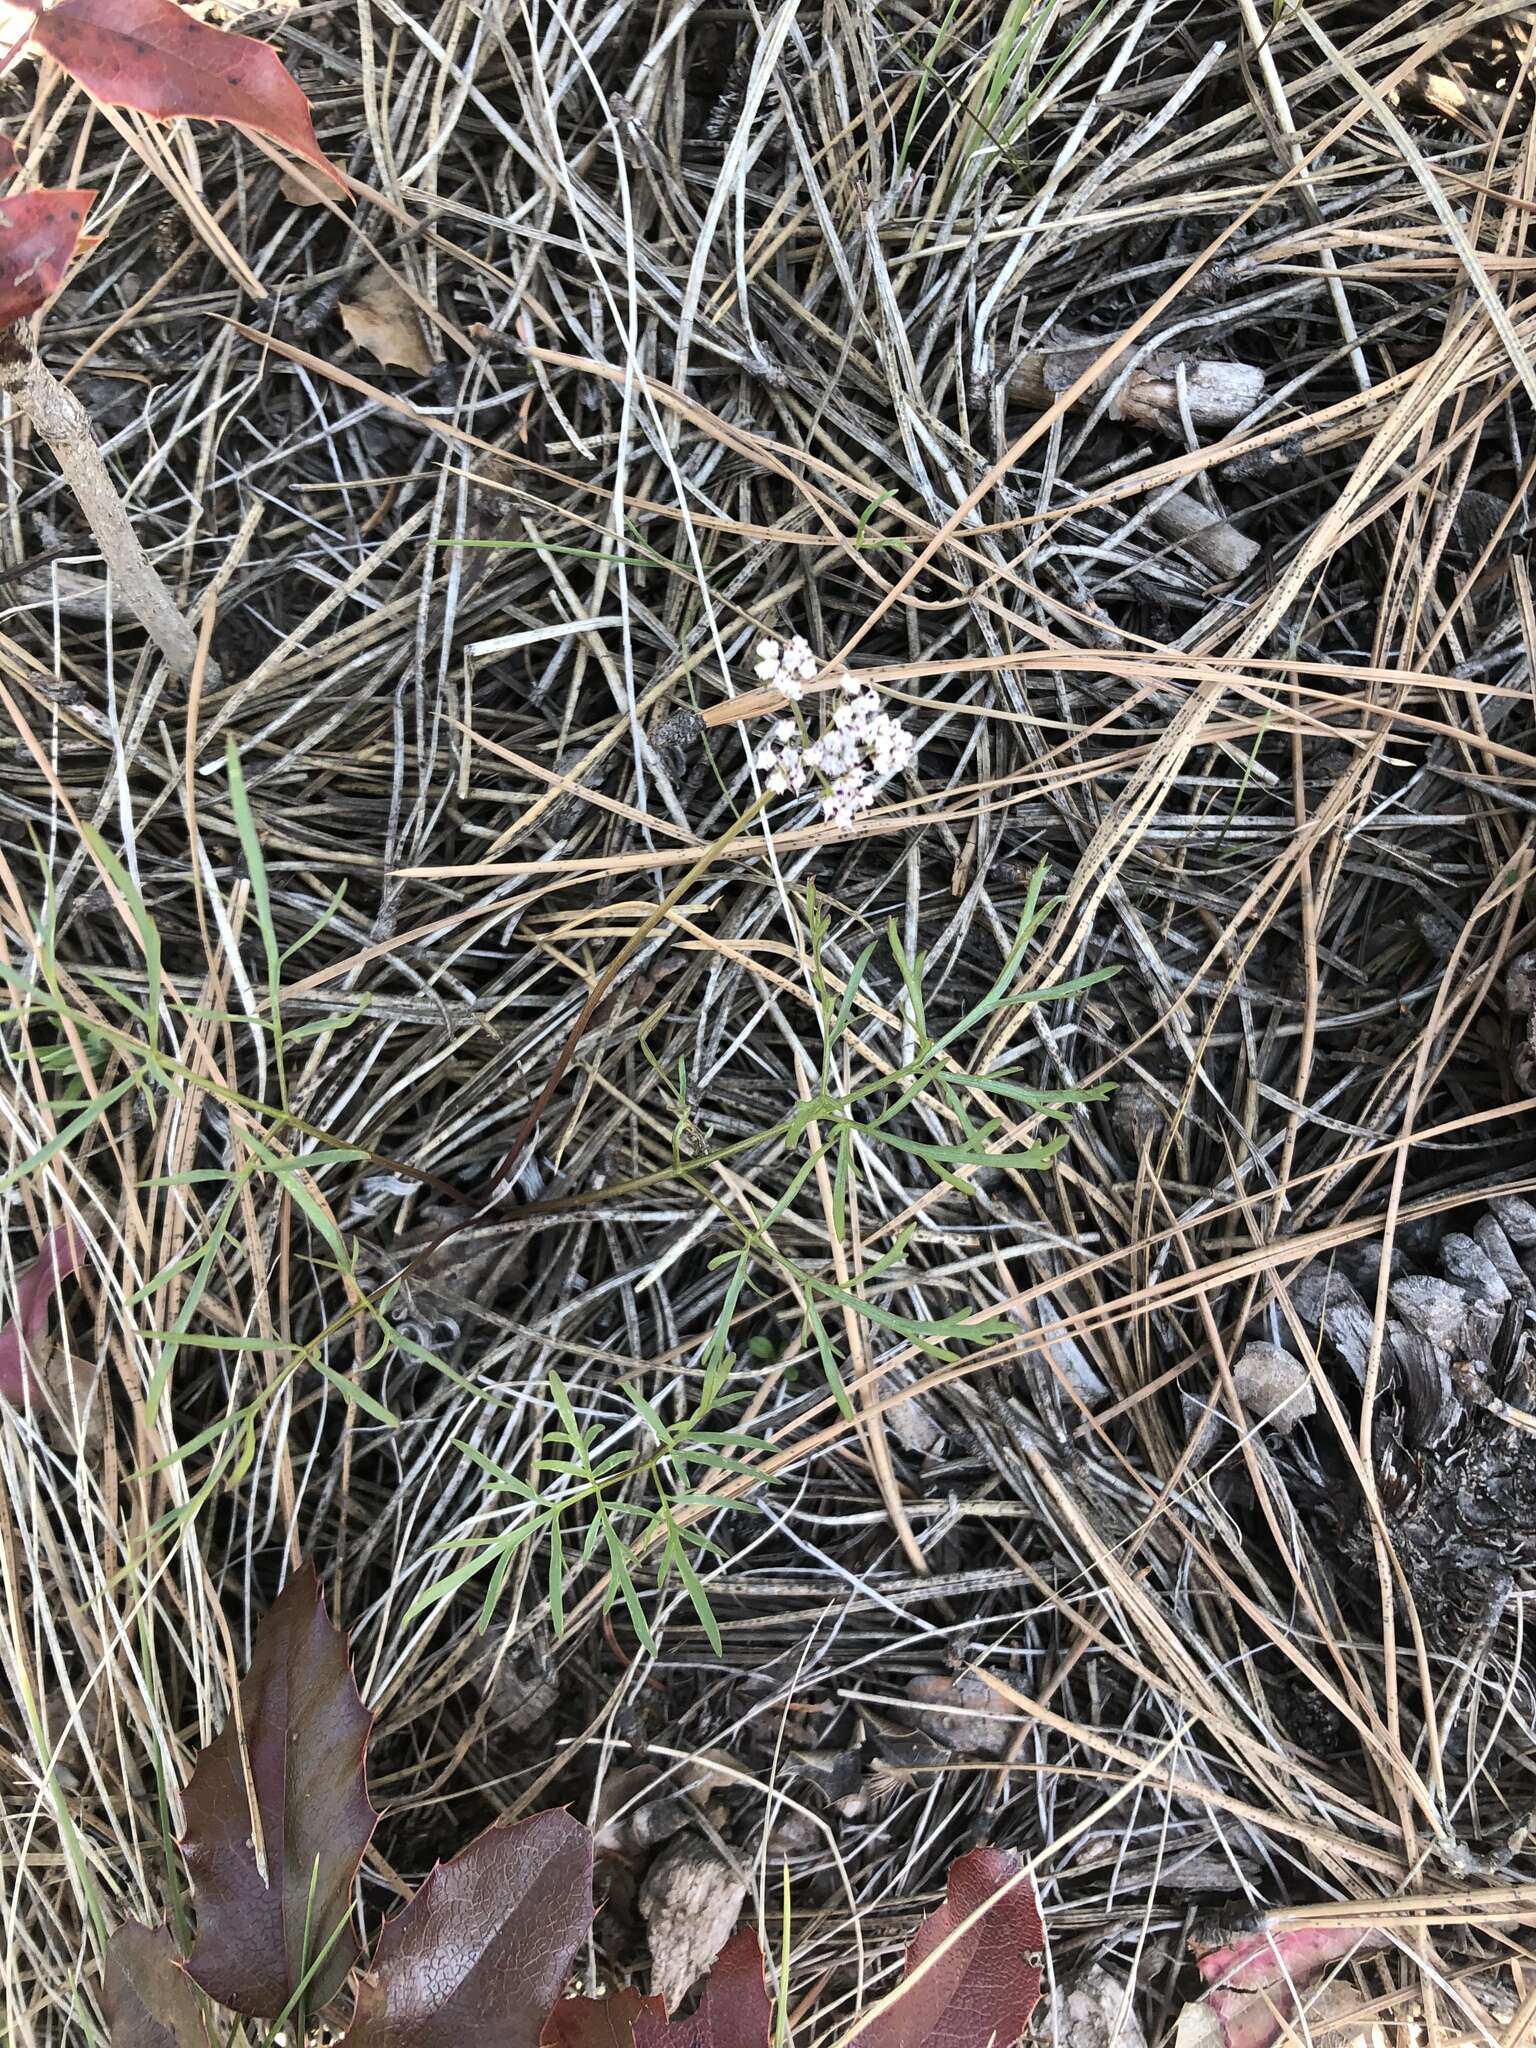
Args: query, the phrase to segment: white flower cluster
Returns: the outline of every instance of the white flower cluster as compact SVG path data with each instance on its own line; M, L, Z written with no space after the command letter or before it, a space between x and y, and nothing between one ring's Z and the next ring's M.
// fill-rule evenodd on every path
M817 663L808 643L802 636L796 635L785 644L767 638L758 644L755 674L765 685L777 687L789 701L800 701L807 683L815 678Z
M829 725L816 739L808 738L797 717L778 720L754 757L769 795L800 794L812 774L820 782L824 816L832 825L847 826L874 803L881 785L912 763L918 747L911 733L882 709L876 691L859 685L852 676L840 674L834 678L842 695ZM796 701L817 666L806 642L797 636L784 646L771 640L759 643L756 674Z

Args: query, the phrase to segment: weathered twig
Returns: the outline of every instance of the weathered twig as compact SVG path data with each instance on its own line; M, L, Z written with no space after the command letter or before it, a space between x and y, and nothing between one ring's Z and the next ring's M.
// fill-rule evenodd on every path
M1179 492L1168 498L1151 513L1149 522L1160 535L1181 544L1187 552L1222 578L1234 578L1245 572L1260 552L1260 544L1239 532L1233 525L1200 503L1190 492Z
M1182 365L1189 418L1196 428L1228 428L1246 416L1264 395L1264 371L1251 364L1187 358L1173 351L1151 353L1135 367L1109 401L1109 415L1174 437L1182 433L1178 376ZM1107 350L1110 340L1062 332L1047 350L1020 356L1007 375L1009 394L1026 405L1044 410ZM1124 374L1117 363L1095 381L1087 395L1096 400Z
M87 415L75 397L54 377L27 343L13 333L0 341L0 386L47 442L99 546L118 595L160 649L173 673L182 678L190 677L196 661L197 637L144 549L101 454Z

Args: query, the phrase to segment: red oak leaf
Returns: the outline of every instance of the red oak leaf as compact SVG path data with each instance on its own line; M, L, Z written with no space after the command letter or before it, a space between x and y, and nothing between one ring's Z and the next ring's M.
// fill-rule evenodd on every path
M0 182L7 180L19 168L19 157L14 145L6 135L0 133Z
M535 2048L592 1917L592 1841L589 1831L564 1811L546 1811L518 1823L495 1823L449 1863L435 1866L407 1906L384 1926L370 1969L360 1977L356 2009L341 2048Z
M252 129L314 164L345 189L341 175L319 149L307 100L271 45L199 22L173 0L60 0L37 13L31 29L31 46L48 54L95 99L161 119L181 116L228 122Z
M1022 2037L1041 1990L1044 1930L1032 1880L1016 1856L984 1846L967 1853L949 1867L946 1902L923 1923L910 1947L903 1981L857 2021L840 2048L1010 2048Z
M197 1990L181 1965L168 1930L129 1922L118 1928L107 1944L102 1993L103 2008L109 2025L111 2048L212 2048L212 2040Z
M197 1904L197 1937L186 1968L208 1994L238 2012L261 2018L277 2017L301 1989L311 2012L325 2004L342 1985L357 1953L350 1915L353 1880L378 1818L367 1796L364 1756L371 1721L354 1684L345 1638L327 1619L315 1571L307 1565L292 1577L258 1628L250 1669L240 1687L239 1700L265 1860L265 1877L258 1862L235 1716L200 1756L185 1794L186 1830L181 1846Z
M668 2020L658 2017L648 2006L633 2021L634 2048L770 2048L772 2011L764 1973L764 1961L756 1935L747 1930L729 1939L707 1976L696 2011L687 2018Z
M0 1397L19 1406L32 1382L25 1356L27 1348L46 1326L51 1302L63 1280L86 1259L86 1240L79 1230L67 1223L47 1233L40 1258L21 1275L16 1285L16 1314L0 1330ZM57 285L57 278L26 302L14 307L10 260L13 244L8 223L26 209L30 200L67 200L75 202L75 226L69 238L72 247L92 194L78 193L35 193L0 201L0 327L36 309ZM69 259L67 250L58 267Z

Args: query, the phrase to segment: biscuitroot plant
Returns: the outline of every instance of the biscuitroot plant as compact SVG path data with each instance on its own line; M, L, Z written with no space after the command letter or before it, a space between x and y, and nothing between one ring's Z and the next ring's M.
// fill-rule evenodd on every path
M0 0L0 72L28 58L58 67L99 104L162 119L189 117L236 125L302 158L344 192L345 184L318 147L308 102L272 48L253 39L209 26L173 0L59 0L53 6L26 6ZM150 559L135 529L80 403L37 356L30 325L59 289L76 252L89 244L84 230L96 193L88 190L26 189L26 165L11 139L0 134L0 388L51 449L102 554L116 597L137 618L176 675L190 675L197 655L197 636Z

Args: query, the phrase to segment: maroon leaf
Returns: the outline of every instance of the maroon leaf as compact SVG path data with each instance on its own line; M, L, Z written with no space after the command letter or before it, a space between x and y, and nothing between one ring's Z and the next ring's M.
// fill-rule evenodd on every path
M909 1950L904 1980L856 2023L843 2048L1012 2048L1024 2032L1041 1990L1044 1929L1031 1877L1015 1855L980 1847L959 1858L949 1869L946 1902L923 1923Z
M572 1997L559 2000L546 2022L540 2038L540 2048L632 2048L634 2023L643 2012L665 2022L665 2005L659 1997L647 1997L627 1986L600 1998Z
M19 167L19 157L14 145L6 135L0 133L0 182L7 180Z
M35 1384L26 1362L26 1350L47 1325L50 1304L62 1281L84 1262L88 1242L77 1228L67 1223L47 1233L39 1259L20 1276L16 1286L16 1315L0 1329L0 1397L19 1406L29 1386ZM29 301L13 309L12 300L16 287L12 282L9 258L14 245L8 225L34 201L74 201L74 226L68 235L71 250L92 194L44 192L0 201L0 327L35 309L57 286L57 275ZM69 258L67 249L58 265L60 272Z
M728 1941L707 1976L696 2012L687 2018L670 2021L656 2015L651 2000L633 2022L634 2048L770 2048L772 2011L765 1980L763 1955L755 1933L743 1930Z
M341 2048L535 2048L592 1918L592 1843L589 1831L563 1811L548 1811L516 1823L495 1823L449 1863L436 1866L404 1909L385 1925L370 1969L360 1977L356 2011Z
M197 1903L197 1938L186 1967L209 1995L243 2015L274 2018L304 1985L305 2004L315 2011L341 1988L357 1952L349 1911L355 1874L378 1818L367 1797L364 1756L371 1720L353 1681L345 1638L327 1619L314 1567L305 1565L288 1583L259 1627L252 1660L239 1694L265 1859L265 1878L258 1863L235 1716L199 1758L185 1795L187 1824L181 1847Z
M118 1928L107 1943L101 2003L110 2029L111 2048L213 2048L199 1994L180 1962L168 1930L129 1922Z
M51 57L97 100L163 119L180 116L227 122L253 129L317 166L342 186L342 178L318 147L307 100L271 45L199 22L173 0L60 0L37 13L31 29L31 44Z
M1329 1924L1316 1926L1260 1927L1227 1945L1204 1950L1197 1957L1197 1967L1204 1983L1237 1989L1255 1989L1291 1980L1302 1982L1363 1949L1384 1945L1380 1930L1364 1926Z
M1298 2018L1298 2007L1327 1971L1358 1953L1383 1946L1387 1938L1378 1930L1361 1925L1328 1925L1313 1927L1261 1928L1197 1956L1198 1969L1209 1989L1203 1999L1185 2009L1178 2026L1181 2040L1208 2041L1222 2048L1271 2048Z

